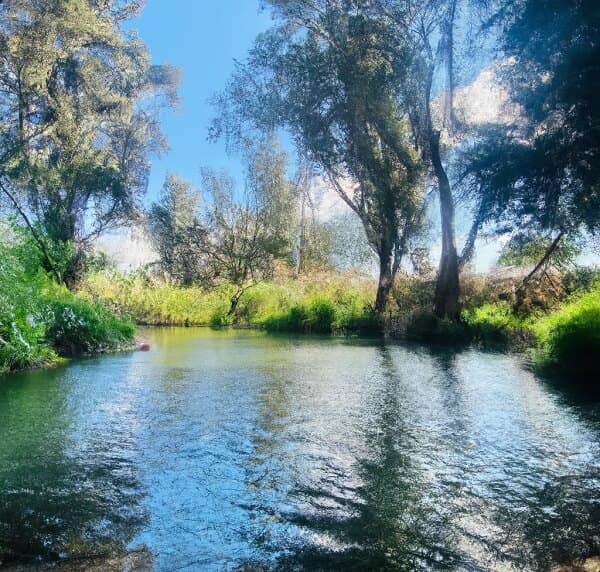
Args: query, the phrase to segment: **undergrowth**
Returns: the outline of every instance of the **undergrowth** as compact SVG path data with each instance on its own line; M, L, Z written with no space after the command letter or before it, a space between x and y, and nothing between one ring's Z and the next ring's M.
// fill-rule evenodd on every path
M54 283L48 275L31 263L36 253L25 253L21 244L9 245L0 241L0 372L44 366L57 362L63 357L112 349L131 344L135 328L132 322L115 316L102 304L92 300L86 295L71 292L65 287Z

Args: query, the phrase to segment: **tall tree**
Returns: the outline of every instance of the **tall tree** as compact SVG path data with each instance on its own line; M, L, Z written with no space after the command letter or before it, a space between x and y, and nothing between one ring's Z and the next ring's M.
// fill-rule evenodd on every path
M575 239L582 230L596 235L600 227L600 107L596 101L600 85L600 5L593 0L566 2L559 0L511 0L500 7L489 24L499 26L501 34L500 57L504 60L497 78L506 87L515 111L513 119L503 124L486 126L465 158L465 177L471 181L473 191L482 206L482 220L493 223L499 231L529 236L533 233L546 237L546 246L535 269L542 270L545 262L560 254L562 241Z
M150 239L159 257L160 268L174 280L183 285L188 286L200 281L203 275L206 258L204 245L205 231L200 222L200 192L193 188L191 184L173 175L167 175L159 201L152 204L147 214L147 228Z
M246 63L238 68L226 89L216 100L220 113L213 125L213 136L224 135L243 144L248 140L248 124L265 132L280 127L289 130L302 154L319 166L339 195L362 221L369 243L379 259L379 282L375 306L380 312L384 309L392 283L394 269L398 267L409 235L420 222L422 195L419 160L409 144L408 125L397 108L398 83L386 41L386 30L360 8L361 2L342 2L323 0L309 3L290 0L269 1L278 24L257 39Z
M369 3L374 14L388 27L391 40L390 48L395 52L394 61L400 77L400 96L402 112L409 118L414 145L437 188L440 205L442 247L435 294L435 311L438 316L458 319L460 313L459 298L460 291L459 274L461 265L455 239L455 199L444 156L444 135L451 135L455 128L454 104L456 52L460 9L468 5L470 0L374 0ZM466 25L470 12L463 9L462 25ZM434 109L436 105L442 109L441 118L437 118Z
M159 129L157 112L161 105L175 103L177 75L169 66L152 65L147 50L134 33L123 30L127 19L139 11L141 3L137 1L53 0L6 0L0 4L0 190L4 198L23 218L41 249L47 266L61 280L69 282L75 278L77 263L90 241L108 227L121 223L135 214L141 194L145 191L149 166L148 153L161 151L166 145ZM53 258L51 243L74 246L75 255L70 266L61 271Z

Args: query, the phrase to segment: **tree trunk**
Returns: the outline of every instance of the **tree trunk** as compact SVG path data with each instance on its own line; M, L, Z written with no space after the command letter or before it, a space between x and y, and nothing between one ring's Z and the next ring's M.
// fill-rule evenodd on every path
M303 192L301 202L301 207L300 222L298 232L297 244L296 261L294 272L294 277L297 279L302 272L304 267L304 256L306 237L305 227L306 223L305 219L306 215L306 197Z
M533 270L525 277L516 291L516 301L515 306L517 309L522 308L524 301L526 289L529 284L544 265L546 265L558 247L561 240L564 235L564 231L560 231L559 233L550 245L539 262L535 266Z
M392 270L392 263L390 254L388 253L379 256L380 264L379 278L375 306L376 313L381 313L385 310L389 294L393 283Z
M442 232L442 250L435 294L435 314L440 318L448 318L452 320L458 320L460 312L459 296L460 292L459 277L459 262L455 244L454 227L454 205L452 193L449 181L441 160L439 146L439 132L432 132L431 137L431 155L435 176L438 182Z
M243 290L238 290L231 299L230 303L230 307L227 313L228 318L229 317L234 315L237 309L239 302L244 290L242 289Z

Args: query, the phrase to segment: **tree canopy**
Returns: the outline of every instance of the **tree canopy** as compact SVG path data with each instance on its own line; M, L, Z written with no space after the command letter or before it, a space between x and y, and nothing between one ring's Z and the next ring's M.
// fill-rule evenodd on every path
M145 192L150 165L148 153L164 151L166 145L159 126L157 112L161 105L173 105L176 100L177 71L167 65L153 65L144 44L123 26L141 8L140 2L77 0L26 1L8 0L0 4L0 180L3 197L24 219L44 251L47 268L58 274L57 261L53 260L47 242L73 245L76 257L60 279L68 281L74 278L76 261L90 240L108 228L136 216L141 196Z
M409 234L419 225L422 208L421 168L418 157L409 144L409 125L397 108L398 83L385 39L386 31L376 19L335 2L308 4L295 2L273 2L274 13L279 17L278 24L257 39L246 63L238 68L225 91L215 100L221 112L213 124L213 135L225 137L243 146L248 139L248 131L269 131L281 126L291 133L299 149L321 168L337 192L363 223L368 241L379 258L380 276L376 307L381 310L385 304L395 269L399 266Z

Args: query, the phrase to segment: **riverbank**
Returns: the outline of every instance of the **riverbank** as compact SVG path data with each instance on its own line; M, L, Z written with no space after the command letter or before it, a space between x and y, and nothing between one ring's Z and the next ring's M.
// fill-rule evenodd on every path
M531 293L524 308L518 312L514 310L514 291L519 281L491 276L466 277L463 281L462 320L457 324L436 319L430 312L434 286L432 282L405 277L395 283L387 313L382 317L375 316L372 306L376 284L370 277L356 274L315 274L294 280L288 278L256 284L243 293L234 312L230 312L230 301L236 290L231 284L208 290L197 287L183 288L153 280L141 274L126 275L111 271L88 276L81 289L91 301L99 300L116 314L136 323L147 325L234 327L258 328L273 332L309 333L347 335L385 335L391 338L439 344L474 344L481 347L531 353L537 369L584 377L597 371L596 355L600 352L600 282L596 273L587 271L584 276L559 276L562 294L554 298L541 291Z
M39 267L29 266L27 257L20 256L16 249L0 245L0 373L28 369L52 366L70 357L133 348L135 325L129 320L112 312L100 301L93 301L85 293L71 292L64 286L56 284Z
M1 246L0 279L0 371L12 371L53 365L68 357L134 348L135 325L256 328L272 332L345 335L378 335L430 344L469 344L508 351L529 352L537 368L583 379L597 372L596 355L600 350L600 281L597 272L587 271L579 275L554 277L562 294L552 297L545 291L531 291L524 309L514 311L514 292L519 280L485 276L465 276L463 280L462 319L459 324L438 320L431 313L434 285L432 281L403 276L395 283L386 314L377 316L372 307L376 285L370 276L353 273L314 273L295 279L284 276L269 282L261 282L243 290L233 311L231 301L239 293L232 284L222 284L214 288L182 287L152 278L142 272L126 274L111 270L88 273L75 293L56 283L17 246Z

